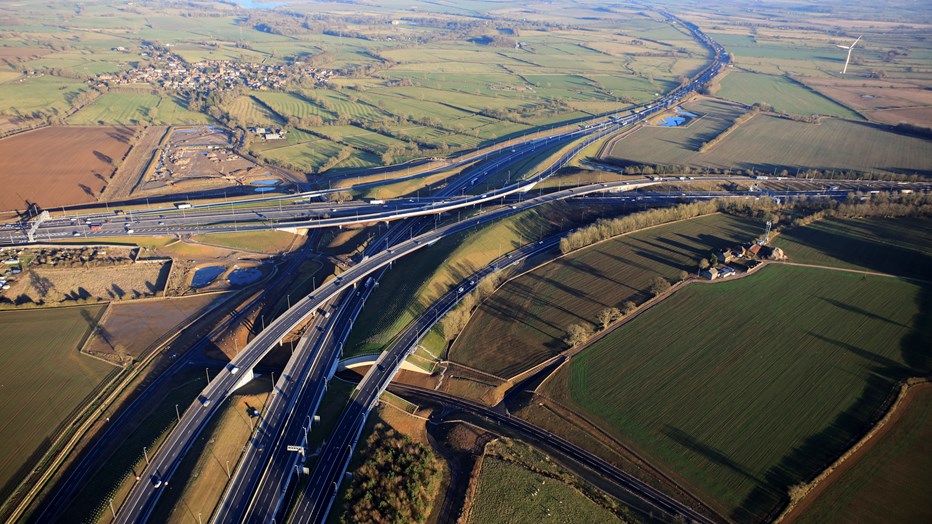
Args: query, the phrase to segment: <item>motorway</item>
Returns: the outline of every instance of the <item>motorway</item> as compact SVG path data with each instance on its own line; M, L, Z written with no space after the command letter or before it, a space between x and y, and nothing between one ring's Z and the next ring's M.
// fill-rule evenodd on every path
M539 242L530 244L503 255L482 269L472 274L435 302L404 329L393 346L383 353L361 381L318 458L314 469L300 496L296 509L289 519L294 522L321 522L325 519L362 429L367 415L409 354L414 351L418 342L437 321L463 297L474 290L484 277L537 254L553 248L559 243L560 235L555 235ZM271 522L267 519L262 522Z
M405 241L370 256L321 287L313 294L303 298L259 333L209 384L194 403L186 409L179 423L151 459L142 480L136 484L117 514L116 522L140 522L145 520L151 512L160 493L156 485L170 478L183 456L221 403L227 398L241 376L230 372L234 369L250 370L277 344L323 305L368 276L374 271L383 267L446 236L534 207L578 195L610 190L622 190L651 185L655 182L626 183L616 182L579 187L530 198L519 203L438 228Z
M328 302L377 270L412 252L429 245L444 237L542 204L593 192L630 189L650 185L654 182L628 183L614 182L574 188L535 197L484 214L435 229L371 255L310 295L303 298L256 336L203 390L198 400L186 409L180 421L153 456L140 481L135 484L116 516L116 522L142 522L148 518L162 491L158 488L169 480L184 455L215 412L235 387L240 378L236 371L250 372L257 362L285 337ZM721 48L712 43L715 59L697 78L632 115L608 120L592 126L586 137L535 177L508 185L485 194L449 201L442 201L418 207L365 213L361 216L311 219L307 217L275 225L279 227L329 227L351 223L385 221L439 213L495 201L512 194L525 192L571 160L581 148L625 126L672 105L687 93L702 85L719 72L723 65ZM376 373L368 389L361 389L353 402L365 400L368 404L360 407L367 411L371 404L367 399L377 397L394 373ZM400 364L402 353L390 352L384 355L373 369L380 371L397 368ZM156 234L147 228L139 227L128 217L130 226L124 224L116 232L123 234ZM174 233L185 233L186 212L182 210L182 222L169 224L163 219L156 226L174 228ZM218 224L211 226L210 231L241 230L234 218L233 224ZM322 507L319 497L305 497L314 512ZM350 426L361 427L364 411L358 417L347 419ZM336 451L348 460L352 445ZM269 228L268 224L261 223L242 227ZM99 223L97 232L111 233ZM204 231L197 223L193 231ZM52 237L51 223L46 236ZM307 343L301 354L314 344ZM231 214L235 213L235 206L231 206ZM178 221L177 212L172 220Z

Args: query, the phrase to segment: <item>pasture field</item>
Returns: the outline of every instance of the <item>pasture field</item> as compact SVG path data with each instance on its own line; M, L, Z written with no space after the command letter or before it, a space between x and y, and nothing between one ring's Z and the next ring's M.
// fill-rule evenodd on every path
M584 223L603 210L594 209L581 212L563 204L557 204L523 212L482 227L477 231L469 231L439 241L435 244L410 255L395 265L405 271L389 270L364 307L346 343L345 356L378 352L409 322L456 283L505 253L576 223Z
M751 220L716 214L652 228L616 238L570 254L538 268L507 283L479 307L450 349L449 359L504 378L513 376L564 350L566 346L562 339L570 325L576 323L595 325L599 310L609 307L620 307L626 301L643 302L651 296L648 291L649 281L658 275L671 281L678 280L681 271L694 271L697 259L708 254L711 250L751 240L761 232L761 224Z
M753 169L768 172L785 169L793 173L796 169L851 170L863 172L932 175L932 158L928 153L928 140L889 131L875 124L830 118L818 124L799 122L767 114L758 114L725 137L713 148L703 153L698 152L699 146L715 134L733 113L728 104L718 105L705 101L697 104L686 104L683 108L706 115L683 128L654 127L641 129L615 142L603 159L626 165L681 165L718 170ZM716 126L702 123L712 115L719 121Z
M51 127L25 133L0 140L0 177L4 190L0 196L0 209L26 209L24 199L46 208L89 202L93 202L114 171L114 162L121 160L129 149L134 130L126 127ZM61 158L68 158L69 162L62 162Z
M36 111L56 111L61 114L70 109L72 100L80 93L87 90L86 86L78 80L47 76L34 76L0 84L0 114L13 115L19 114L28 115Z
M489 453L482 458L472 497L466 502L468 510L465 524L484 524L496 522L505 522L519 524L535 524L552 519L557 514L562 522L586 522L595 523L624 522L615 513L591 499L577 487L582 481L576 477L568 474L540 453L528 448L522 443L515 443L515 449L502 449L511 456L523 451L517 462L510 456L508 461ZM525 465L522 461L533 462L532 469ZM497 442L488 446L505 447ZM534 470L543 468L547 475Z
M288 232L274 230L270 231L257 231L234 233L220 233L205 235L198 235L192 238L197 242L202 242L208 244L249 251L255 251L265 253L277 253L288 251L295 243L298 237Z
M138 125L152 121L152 109L157 107L162 99L157 95L145 93L121 92L109 92L102 95L92 104L84 108L68 119L68 124L83 125Z
M0 326L4 339L0 352L0 404L4 406L4 421L0 426L0 436L4 444L0 453L0 498L6 499L22 478L30 469L30 464L45 452L57 426L65 422L75 409L82 407L84 399L105 382L109 374L117 368L79 353L79 347L94 328L105 306L94 306L0 312Z
M749 105L759 102L769 103L778 111L798 115L822 114L847 118L859 118L857 114L845 107L804 86L784 77L742 72L731 72L721 82L721 88L716 95Z
M791 262L873 271L928 280L932 272L932 220L899 218L894 219L876 218L861 219L828 219L812 223L804 227L789 228L774 238L773 245L780 247L787 253Z
M732 281L690 285L598 341L564 366L544 385L543 394L591 419L654 463L695 488L702 498L739 523L769 521L787 501L788 487L812 478L855 442L879 419L899 380L928 373L927 343L932 335L926 287L887 277L876 277L827 269L771 265L748 277Z
M866 524L880 524L890 522L929 522L932 518L932 511L925 490L932 482L932 386L915 386L902 407L903 413L887 424L893 425L856 455L848 460L853 464L833 473L839 477L829 481L828 486L804 507L800 515L787 522L814 523L833 521L840 522L858 522Z
M251 96L243 95L233 100L224 108L230 115L233 120L246 127L258 126L263 127L272 127L279 126L283 123L277 115L256 102Z
M146 350L161 337L178 328L194 315L203 310L223 295L217 294L201 294L188 297L164 298L111 304L109 312L101 319L98 327L84 348L85 352L111 361L120 362L124 357L137 358L145 356Z
M809 87L867 116L873 121L895 125L902 122L928 127L932 126L932 93L917 83L900 82L883 80L851 80L812 78L800 79Z

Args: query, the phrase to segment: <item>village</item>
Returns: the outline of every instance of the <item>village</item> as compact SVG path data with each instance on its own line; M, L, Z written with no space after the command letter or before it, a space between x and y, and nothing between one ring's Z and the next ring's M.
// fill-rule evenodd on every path
M290 81L303 81L310 80L317 84L326 84L333 75L333 71L316 68L303 62L295 62L291 64L270 64L243 62L232 60L206 60L190 63L171 51L172 43L161 46L144 44L140 46L142 61L140 67L120 73L106 73L98 75L92 82L102 84L108 87L145 83L156 85L165 89L183 91L209 91L230 89L241 86L262 91L283 89Z

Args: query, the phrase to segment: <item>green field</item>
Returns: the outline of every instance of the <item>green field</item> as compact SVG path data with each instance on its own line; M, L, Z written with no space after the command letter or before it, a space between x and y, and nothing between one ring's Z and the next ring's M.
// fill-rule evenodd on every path
M536 524L550 520L558 515L561 522L594 523L623 522L615 514L592 501L574 487L559 480L555 480L514 463L488 457L482 461L476 492L470 505L469 517L465 522L471 524L507 523L518 524Z
M721 88L716 95L750 105L756 102L765 102L771 104L778 111L798 115L819 114L858 119L860 117L849 109L785 77L741 72L731 72L721 82Z
M932 388L927 385L910 392L911 398L901 418L891 422L892 426L888 433L878 437L868 450L847 470L840 472L840 477L831 480L829 485L794 522L806 523L839 522L858 522L864 524L882 524L890 522L932 522L932 507L928 502L927 487L932 485L932 396Z
M137 125L151 121L151 110L159 105L161 98L157 95L142 93L113 93L104 93L92 104L86 107L68 119L68 123L78 125L100 124L127 125Z
M53 111L63 115L71 106L71 102L77 94L87 89L80 81L46 76L32 77L0 84L0 114L14 114L19 113L27 115L35 111Z
M4 407L6 421L0 428L0 438L4 443L0 457L0 498L5 499L29 470L24 468L48 449L56 428L83 406L84 399L105 381L106 377L118 368L79 353L78 349L96 324L106 306L89 306L0 312L0 330L3 334L3 343L0 352L0 403Z
M701 101L683 107L704 117L683 128L652 127L641 129L615 143L605 157L623 165L682 165L720 170L755 169L770 173L776 170L788 169L792 175L797 169L846 170L932 175L932 157L928 153L928 140L890 132L874 124L827 118L819 124L803 123L766 114L758 114L725 137L710 150L703 153L697 152L701 145L728 127L736 115L735 107L723 102Z
M754 221L718 214L658 227L616 238L570 254L507 283L479 308L451 349L449 359L506 378L517 374L565 349L562 339L570 325L576 323L596 323L596 316L602 308L621 306L627 300L641 302L649 298L649 281L658 275L672 281L678 280L681 270L694 271L696 260L714 249L753 239L761 232L761 225Z
M783 248L792 262L867 270L929 280L932 275L932 219L897 219L869 218L865 219L829 219L816 222L805 227L791 228L783 232L774 239L774 245Z
M591 346L548 382L544 393L600 423L617 436L699 490L707 500L740 523L765 520L786 501L787 487L815 476L868 429L899 379L929 372L924 341L929 341L929 310L919 307L929 290L902 280L821 269L773 266L737 281L689 286Z
M293 234L282 231L274 230L270 231L263 231L232 233L218 233L206 235L200 235L193 237L195 241L213 245L266 253L277 253L286 251L294 245L296 238Z

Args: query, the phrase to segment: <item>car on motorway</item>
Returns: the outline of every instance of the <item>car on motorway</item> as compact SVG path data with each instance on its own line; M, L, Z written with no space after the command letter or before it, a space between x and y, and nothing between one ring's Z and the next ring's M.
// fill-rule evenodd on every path
M240 370L237 366L231 364L227 367L229 367L229 370L232 375L236 375Z
M201 404L205 407L207 407L210 405L211 401L209 398L205 397L202 396L200 399Z
M157 489L161 487L163 485L163 481L157 476L153 476L152 478L152 482L153 488Z
M73 231L72 236L77 237L81 236L80 235L80 232L76 231Z

